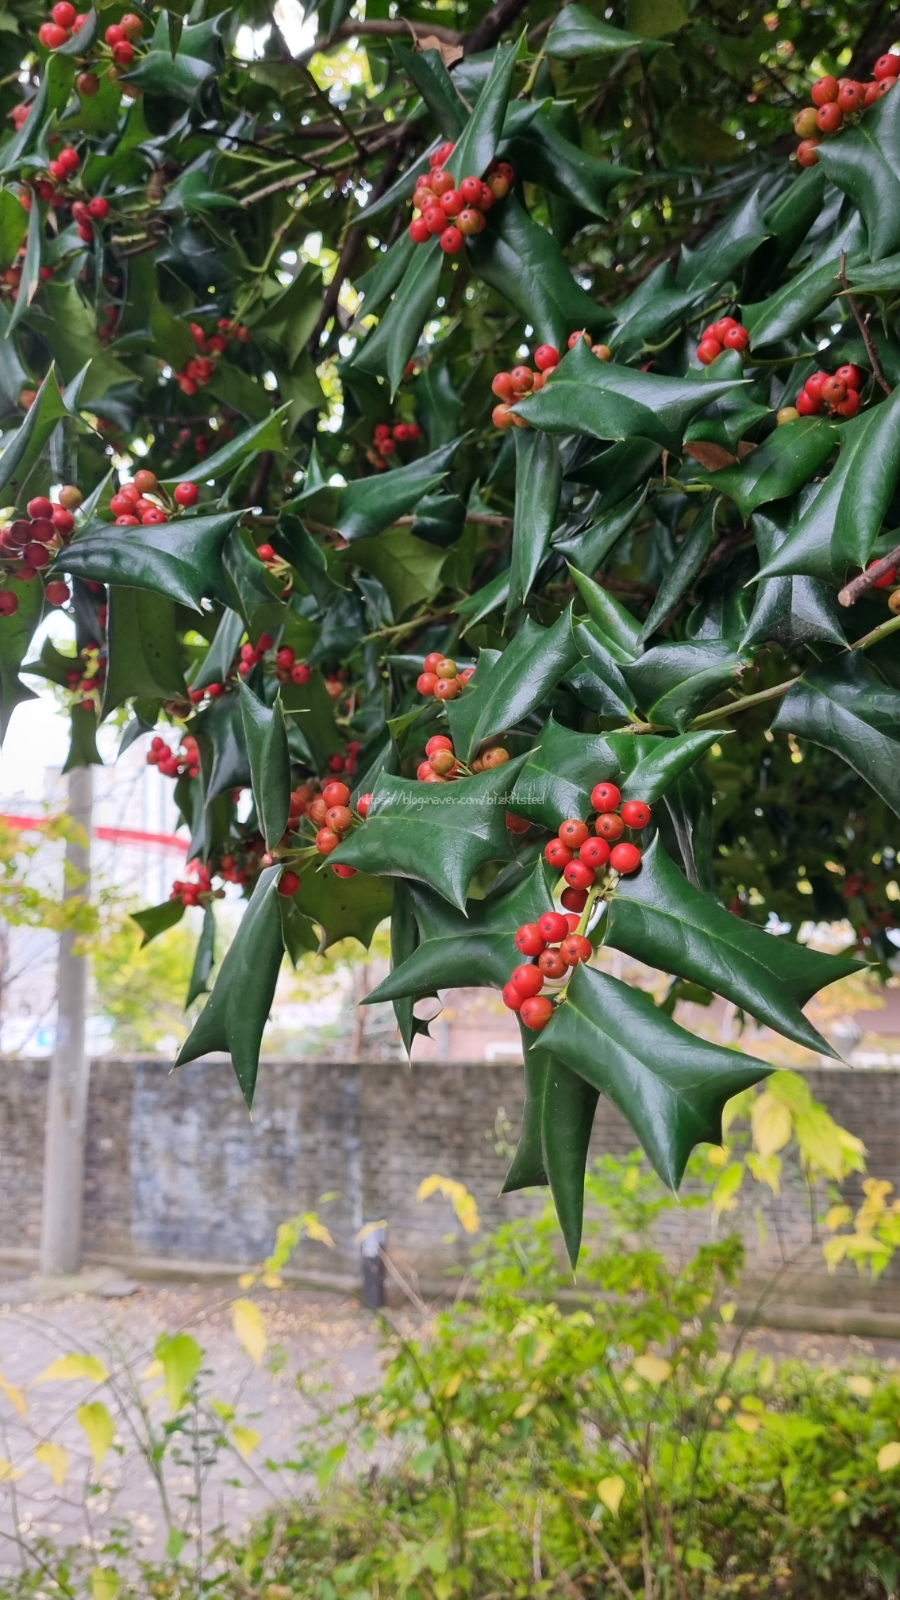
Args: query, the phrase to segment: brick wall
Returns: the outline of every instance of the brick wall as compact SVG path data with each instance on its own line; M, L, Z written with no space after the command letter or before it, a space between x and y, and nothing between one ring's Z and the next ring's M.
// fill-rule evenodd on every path
M92 1069L85 1202L85 1249L89 1256L254 1263L269 1252L277 1223L304 1210L319 1210L337 1241L334 1255L308 1244L299 1263L335 1271L356 1268L355 1232L366 1220L388 1219L391 1254L407 1272L430 1278L464 1256L465 1246L448 1204L439 1197L417 1204L414 1193L422 1179L435 1172L461 1180L472 1191L487 1225L540 1210L542 1195L498 1196L521 1111L522 1069L518 1062L344 1063L265 1059L251 1121L226 1059L208 1058L173 1073L158 1059L101 1058ZM0 1077L0 1250L36 1250L39 1238L47 1062L8 1058ZM900 1185L900 1072L824 1069L808 1074L813 1093L869 1148L869 1172ZM793 1256L809 1235L809 1205L805 1188L788 1176L777 1206L756 1187L725 1226L743 1225L753 1272L761 1275L779 1264L782 1247ZM792 1265L792 1292L807 1300L834 1300L900 1311L900 1269L873 1288L851 1270L828 1280L817 1248ZM677 1209L666 1215L659 1234L668 1247L685 1251L709 1236L709 1214ZM592 1149L623 1154L634 1147L634 1137L613 1107L601 1100ZM767 1227L760 1237L760 1208Z

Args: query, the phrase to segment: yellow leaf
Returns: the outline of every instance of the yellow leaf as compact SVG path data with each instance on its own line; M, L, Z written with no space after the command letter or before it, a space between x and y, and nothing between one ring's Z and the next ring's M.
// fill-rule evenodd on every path
M243 1456L249 1456L260 1444L261 1435L255 1430L235 1423L232 1428L232 1434L236 1447Z
M420 1203L438 1191L450 1201L461 1225L467 1233L474 1234L480 1229L480 1219L476 1201L464 1184L437 1174L432 1174L421 1182L417 1190L416 1198Z
M838 1506L845 1504L848 1498L846 1491L842 1489L836 1489L830 1496L832 1503Z
M120 1581L118 1574L112 1569L96 1567L92 1571L91 1577L92 1587L92 1600L116 1600L119 1593Z
M359 1229L355 1237L355 1242L360 1245L366 1238L388 1226L385 1218L377 1221L369 1222Z
M27 1410L27 1402L23 1391L0 1374L0 1389L16 1410L20 1417L24 1417Z
M105 1405L99 1400L79 1407L76 1413L77 1418L86 1435L95 1466L99 1469L113 1441L115 1426L112 1416Z
M267 1337L263 1315L258 1305L247 1299L239 1299L232 1305L232 1319L234 1331L239 1341L257 1368L261 1363L267 1347Z
M740 1413L735 1418L735 1424L746 1433L751 1435L756 1434L759 1430L761 1425L758 1417L747 1413Z
M103 1382L108 1376L108 1370L99 1358L73 1353L56 1359L34 1380L35 1384L57 1381L69 1381L83 1379L96 1383Z
M719 1169L725 1166L728 1160L728 1149L725 1145L709 1147L706 1153L708 1162L715 1168Z
M775 1154L789 1142L792 1130L792 1117L790 1107L770 1092L763 1092L755 1099L751 1114L751 1126L754 1145L761 1157L765 1158Z
M720 1174L712 1191L712 1203L714 1215L717 1217L724 1212L734 1210L737 1204L736 1197L742 1183L744 1169L741 1161L733 1161Z
M0 1482L5 1482L16 1481L22 1477L23 1473L22 1469L15 1468L9 1460L4 1457L0 1457Z
M834 1232L837 1228L849 1224L852 1219L852 1209L846 1205L834 1205L827 1212L824 1220L829 1232Z
M734 1318L737 1307L737 1302L727 1302L720 1305L719 1312L721 1319L726 1325L730 1325Z
M877 1457L877 1464L879 1471L884 1472L894 1469L900 1464L900 1442L894 1441L883 1446L879 1451Z
M846 1379L848 1389L856 1396L863 1399L869 1399L873 1392L873 1385L871 1380L862 1375L851 1375Z
M161 1335L156 1342L155 1353L162 1367L170 1409L174 1413L180 1408L184 1395L199 1370L202 1360L202 1351L194 1339L185 1332L174 1335Z
M65 1483L68 1472L68 1465L69 1459L68 1452L62 1444L54 1441L47 1441L36 1446L34 1452L35 1458L49 1470L54 1486L60 1487Z
M719 1395L714 1402L715 1407L722 1415L726 1414L732 1409L733 1403L731 1399L725 1395Z
M252 1272L247 1272L239 1276L238 1280L238 1286L242 1289L252 1288L256 1281L256 1274Z
M619 1474L602 1478L597 1487L597 1493L600 1503L616 1518L626 1487L624 1479Z
M638 1357L633 1364L633 1369L636 1374L645 1381L653 1385L659 1385L670 1377L672 1370L671 1363L662 1358L647 1353Z
M451 1375L444 1385L441 1392L443 1398L449 1399L454 1397L461 1386L463 1374L458 1371Z

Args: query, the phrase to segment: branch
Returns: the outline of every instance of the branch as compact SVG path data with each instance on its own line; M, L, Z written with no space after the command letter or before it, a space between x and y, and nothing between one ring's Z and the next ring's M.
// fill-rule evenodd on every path
M322 334L336 310L341 290L367 231L367 224L362 220L349 228L331 281L327 288L319 316L307 343L308 350L313 354L317 352ZM372 191L372 199L378 199L392 179L400 160L400 150L396 146L387 156Z
M863 319L853 296L850 291L846 273L846 253L841 252L839 280L849 306L859 328L876 381L887 396L893 391L884 377L868 325L868 317Z
M852 606L860 596L876 584L879 579L887 575L900 564L900 545L897 545L891 552L875 561L863 572L838 592L838 602L845 607Z
M363 36L382 37L404 37L415 42L420 34L424 37L435 37L445 43L457 46L462 40L458 31L431 22L423 23L414 23L404 20L367 20L344 22L328 36L321 36L309 47L294 59L298 65L304 66L315 54L320 53L344 40Z
M471 32L463 40L464 55L469 55L492 48L501 35L527 6L528 0L495 0L494 4Z

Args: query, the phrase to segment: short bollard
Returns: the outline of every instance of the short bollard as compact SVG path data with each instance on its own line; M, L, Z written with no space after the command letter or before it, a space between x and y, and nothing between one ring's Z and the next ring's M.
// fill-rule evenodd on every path
M365 1233L361 1243L362 1273L362 1296L364 1305L371 1309L382 1309L385 1302L384 1288L385 1268L382 1253L386 1245L387 1237L387 1229L383 1226L378 1226Z

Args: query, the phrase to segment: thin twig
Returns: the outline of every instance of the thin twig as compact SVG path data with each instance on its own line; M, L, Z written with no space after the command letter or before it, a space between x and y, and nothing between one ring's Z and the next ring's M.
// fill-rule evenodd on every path
M868 316L864 319L850 290L846 272L846 253L842 251L840 259L839 281L846 296L847 302L859 328L876 381L887 396L893 391L884 377L868 325Z
M574 1499L563 1486L559 1484L573 1516L603 1561L610 1577L616 1586L627 1600L634 1600L633 1593L626 1583L620 1570L599 1539L593 1527L583 1515Z
M869 567L838 592L838 602L845 607L852 606L860 596L877 584L878 580L884 577L900 565L900 545L898 545L886 555L871 563Z
M457 31L429 21L412 23L406 20L374 20L344 22L328 36L321 36L310 46L294 59L298 65L304 66L315 55L335 46L344 40L363 36L411 38L415 42L420 34L426 37L434 37L445 43L456 45L461 42L461 34Z

